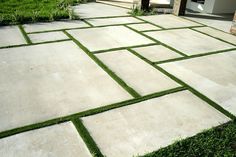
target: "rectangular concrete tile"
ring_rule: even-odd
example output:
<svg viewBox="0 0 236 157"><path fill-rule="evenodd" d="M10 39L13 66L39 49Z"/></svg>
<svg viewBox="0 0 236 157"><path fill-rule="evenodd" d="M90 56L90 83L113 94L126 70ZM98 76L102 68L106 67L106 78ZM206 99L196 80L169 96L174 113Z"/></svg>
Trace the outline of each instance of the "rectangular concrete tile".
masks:
<svg viewBox="0 0 236 157"><path fill-rule="evenodd" d="M89 3L85 4L80 4L76 6L73 7L75 13L81 17L79 18L88 18L105 17L110 17L121 16L125 16L130 15L127 13L131 10L122 8L109 5L98 3Z"/></svg>
<svg viewBox="0 0 236 157"><path fill-rule="evenodd" d="M0 50L0 100L1 104L0 117L0 132L3 131L56 118L91 109L133 98L129 94L89 57L77 45L70 41L65 42L62 42L23 47Z"/></svg>
<svg viewBox="0 0 236 157"><path fill-rule="evenodd" d="M207 53L222 50L230 49L235 47L231 45L216 39L203 34L190 29L176 29L174 30L170 30L160 31L150 32L144 33L147 35L163 43L176 49L185 54L189 55L193 55Z"/></svg>
<svg viewBox="0 0 236 157"><path fill-rule="evenodd" d="M179 28L186 27L201 26L200 24L193 22L189 20L187 20L183 18L172 15L154 15L152 16L146 16L140 17L140 18L149 22L160 26L168 29L169 28Z"/></svg>
<svg viewBox="0 0 236 157"><path fill-rule="evenodd" d="M4 27L0 27L0 47L16 45L27 44L26 40L25 40L23 35L22 34L20 30L17 26L6 26Z"/></svg>
<svg viewBox="0 0 236 157"><path fill-rule="evenodd" d="M35 43L45 42L54 41L60 40L69 39L63 32L48 32L46 33L42 33L30 34L28 35L32 42Z"/></svg>
<svg viewBox="0 0 236 157"><path fill-rule="evenodd" d="M85 29L71 30L67 31L76 39L80 42L87 48L91 51L95 51L104 50L115 48L133 46L147 44L154 43L154 42L143 36L123 26L108 26L110 27L93 28Z"/></svg>
<svg viewBox="0 0 236 157"><path fill-rule="evenodd" d="M223 40L231 43L236 45L236 36L233 35L228 33L217 30L213 28L207 27L202 27L198 28L194 28L195 30L205 33L209 35Z"/></svg>
<svg viewBox="0 0 236 157"><path fill-rule="evenodd" d="M128 51L126 50L119 50L121 51L116 51L98 54L97 57L103 62L114 72L120 77L130 86L140 94L145 95L170 89L178 87L179 85L175 82L159 71L139 58Z"/></svg>
<svg viewBox="0 0 236 157"><path fill-rule="evenodd" d="M131 157L139 155L143 155L159 149L162 147L168 146L178 140L192 136L202 131L226 122L231 120L191 93L187 91L182 92L180 92L149 100L128 106L109 111L92 116L81 118L84 124L100 149L105 156L112 157Z"/></svg>
<svg viewBox="0 0 236 157"><path fill-rule="evenodd" d="M236 116L236 58L236 50L231 52L224 53L222 54L218 54L192 59L164 64L160 66L172 74L200 92Z"/></svg>
<svg viewBox="0 0 236 157"><path fill-rule="evenodd" d="M118 17L116 18L108 18L94 19L86 20L90 23L95 26L102 26L109 25L124 24L136 23L140 23L144 22L133 17Z"/></svg>
<svg viewBox="0 0 236 157"><path fill-rule="evenodd" d="M76 129L71 122L61 124L30 131L22 133L12 136L0 139L0 153L1 157L58 157L74 157L79 155L79 157L92 157L92 156L86 146L82 139L79 135Z"/></svg>
<svg viewBox="0 0 236 157"><path fill-rule="evenodd" d="M44 31L48 31L64 29L80 28L83 27L88 27L90 26L82 21L78 20L64 20L66 21L62 21L48 22L42 23L26 24L22 26L25 28L25 29L27 33L33 32Z"/></svg>
<svg viewBox="0 0 236 157"><path fill-rule="evenodd" d="M183 56L177 53L172 50L165 47L161 45L156 45L152 46L148 46L144 47L134 48L132 49L147 59L153 62L161 61L183 57Z"/></svg>
<svg viewBox="0 0 236 157"><path fill-rule="evenodd" d="M145 23L141 23L143 24L133 24L127 25L130 27L138 31L143 31L154 30L158 30L162 29L158 27L151 24Z"/></svg>

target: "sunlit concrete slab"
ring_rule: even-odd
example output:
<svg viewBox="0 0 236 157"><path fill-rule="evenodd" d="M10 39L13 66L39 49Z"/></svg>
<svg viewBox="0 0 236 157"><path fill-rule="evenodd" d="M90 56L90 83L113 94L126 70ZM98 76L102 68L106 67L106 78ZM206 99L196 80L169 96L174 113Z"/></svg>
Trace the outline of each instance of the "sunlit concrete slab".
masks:
<svg viewBox="0 0 236 157"><path fill-rule="evenodd" d="M15 45L27 44L26 40L25 40L23 35L20 30L17 26L6 26L4 27L0 27L0 47L10 46Z"/></svg>
<svg viewBox="0 0 236 157"><path fill-rule="evenodd" d="M55 30L68 29L76 28L89 27L89 25L80 20L64 20L66 21L61 21L49 22L41 23L27 24L23 25L23 26L28 33L32 32L49 31Z"/></svg>
<svg viewBox="0 0 236 157"><path fill-rule="evenodd" d="M186 27L201 26L201 24L196 23L189 20L187 20L183 18L172 15L155 15L151 16L144 16L140 17L140 18L149 22L160 26L166 28L179 28Z"/></svg>
<svg viewBox="0 0 236 157"><path fill-rule="evenodd" d="M209 35L223 40L231 43L236 45L236 36L233 35L219 30L213 29L215 28L205 27L201 27L199 28L194 28L194 29L203 33L205 33Z"/></svg>
<svg viewBox="0 0 236 157"><path fill-rule="evenodd" d="M124 26L108 26L110 27L92 28L87 29L69 30L68 33L70 34L87 48L91 51L108 50L108 49L124 47L140 45L154 43L153 41L139 34Z"/></svg>
<svg viewBox="0 0 236 157"><path fill-rule="evenodd" d="M193 55L207 53L217 51L230 49L236 47L219 40L203 34L190 29L176 29L174 30L157 31L144 33L147 35L176 49L185 54L189 55Z"/></svg>
<svg viewBox="0 0 236 157"><path fill-rule="evenodd" d="M45 32L47 33L42 33L30 34L28 35L32 42L35 43L46 42L55 41L69 39L63 32Z"/></svg>
<svg viewBox="0 0 236 157"><path fill-rule="evenodd" d="M133 48L133 50L140 54L140 55L153 62L163 61L167 60L172 59L183 57L183 56L168 48L161 45L155 45L153 46L148 46L136 48Z"/></svg>
<svg viewBox="0 0 236 157"><path fill-rule="evenodd" d="M183 81L203 94L236 116L236 57L236 51L232 51L227 53L217 54L211 55L177 62L167 63L160 66L167 71Z"/></svg>
<svg viewBox="0 0 236 157"><path fill-rule="evenodd" d="M162 73L133 54L126 50L119 50L121 51L116 51L105 53L98 54L97 57L104 63L114 72L120 77L130 86L140 94L145 95L170 89L178 87L179 86L181 86L175 82Z"/></svg>
<svg viewBox="0 0 236 157"><path fill-rule="evenodd" d="M133 17L117 17L115 18L108 18L94 19L86 20L90 23L95 26L100 26L110 25L125 24L136 23L140 23L144 22Z"/></svg>
<svg viewBox="0 0 236 157"><path fill-rule="evenodd" d="M140 24L133 24L127 25L130 27L138 31L142 31L155 30L160 30L161 28L148 23L144 23Z"/></svg>
<svg viewBox="0 0 236 157"><path fill-rule="evenodd" d="M105 156L114 157L131 157L141 155L152 152L169 145L173 143L177 140L192 136L202 131L226 122L230 120L230 119L188 91L184 91L152 99L135 104L112 110L92 116L81 118L84 124L100 149Z"/></svg>
<svg viewBox="0 0 236 157"><path fill-rule="evenodd" d="M82 18L88 18L105 17L112 17L121 16L125 16L130 15L127 13L131 10L123 8L109 5L105 4L97 3L88 3L86 4L80 4L76 6L73 7L75 13L79 15L81 19Z"/></svg>
<svg viewBox="0 0 236 157"><path fill-rule="evenodd" d="M0 104L0 132L3 131L56 118L107 105L133 98L84 52L75 44L69 40L65 42L62 42L15 48L7 49L1 49L0 52Z"/></svg>
<svg viewBox="0 0 236 157"><path fill-rule="evenodd" d="M30 131L22 133L1 139L0 140L0 151L1 157L44 157L54 156L59 157L74 157L79 155L81 157L92 157L92 156L86 146L82 139L79 135L76 129L71 122L61 124L52 126L40 129Z"/></svg>

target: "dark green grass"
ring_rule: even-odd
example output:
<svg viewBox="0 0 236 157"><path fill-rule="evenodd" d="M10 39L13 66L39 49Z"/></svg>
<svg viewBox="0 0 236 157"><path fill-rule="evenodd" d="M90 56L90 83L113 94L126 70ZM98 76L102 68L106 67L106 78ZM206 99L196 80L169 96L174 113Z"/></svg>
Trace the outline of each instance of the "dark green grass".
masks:
<svg viewBox="0 0 236 157"><path fill-rule="evenodd" d="M61 19L76 18L72 9L70 9L70 6L79 3L86 1L84 0L0 0L0 25L18 24L31 22L44 21L51 21Z"/></svg>
<svg viewBox="0 0 236 157"><path fill-rule="evenodd" d="M196 135L196 136L177 142L172 145L155 152L153 152L142 157L236 157L236 122L230 122L228 123L215 128Z"/></svg>

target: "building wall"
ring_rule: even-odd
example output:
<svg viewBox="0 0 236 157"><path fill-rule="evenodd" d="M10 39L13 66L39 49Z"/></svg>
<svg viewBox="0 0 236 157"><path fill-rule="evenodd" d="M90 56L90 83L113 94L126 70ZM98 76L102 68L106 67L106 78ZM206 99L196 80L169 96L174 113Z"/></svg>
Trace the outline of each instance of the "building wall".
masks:
<svg viewBox="0 0 236 157"><path fill-rule="evenodd" d="M187 9L190 9L194 11L206 13L213 13L214 5L216 0L205 0L205 4L201 4L199 3L193 2L190 0L188 0L187 5ZM228 0L224 0L222 1L226 1Z"/></svg>

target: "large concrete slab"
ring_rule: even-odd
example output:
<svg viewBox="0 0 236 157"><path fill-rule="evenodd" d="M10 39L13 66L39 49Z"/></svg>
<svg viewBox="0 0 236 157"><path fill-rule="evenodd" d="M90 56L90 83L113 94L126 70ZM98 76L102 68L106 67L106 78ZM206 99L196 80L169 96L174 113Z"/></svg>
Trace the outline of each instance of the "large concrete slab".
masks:
<svg viewBox="0 0 236 157"><path fill-rule="evenodd" d="M91 51L95 51L104 50L115 48L133 46L147 44L154 43L154 42L147 38L129 29L124 26L108 26L110 27L93 28L85 29L73 30L69 30L68 33L69 33L86 47Z"/></svg>
<svg viewBox="0 0 236 157"><path fill-rule="evenodd" d="M202 131L226 122L231 120L191 93L187 91L182 92L180 92L149 100L128 106L120 108L92 116L82 118L84 124L100 149L105 156L114 157L130 157L145 154L159 149L159 148L167 146L173 143L177 140L192 136Z"/></svg>
<svg viewBox="0 0 236 157"><path fill-rule="evenodd" d="M158 27L148 23L143 23L141 24L133 24L127 25L130 27L138 31L144 31L154 30L158 30L162 29Z"/></svg>
<svg viewBox="0 0 236 157"><path fill-rule="evenodd" d="M136 23L140 23L144 22L133 17L118 17L116 18L108 18L94 19L86 20L90 23L95 26L100 26L110 25L125 24Z"/></svg>
<svg viewBox="0 0 236 157"><path fill-rule="evenodd" d="M213 29L215 28L205 27L201 27L199 28L195 28L195 30L205 33L209 35L223 40L236 45L236 36L233 35L219 30Z"/></svg>
<svg viewBox="0 0 236 157"><path fill-rule="evenodd" d="M75 13L79 15L81 19L82 18L89 18L106 17L111 17L122 16L126 16L130 15L127 13L131 10L122 8L109 5L98 3L89 3L85 4L81 4L73 7Z"/></svg>
<svg viewBox="0 0 236 157"><path fill-rule="evenodd" d="M145 95L170 89L178 87L179 85L175 82L159 71L139 58L128 51L126 50L119 50L121 51L116 51L105 53L98 54L97 57L103 62L114 72L120 77L130 86L140 94Z"/></svg>
<svg viewBox="0 0 236 157"><path fill-rule="evenodd" d="M82 21L78 20L66 20L68 21L64 20L66 21L62 21L48 22L42 23L26 24L22 26L25 28L25 29L27 33L35 32L46 31L58 30L65 29L80 28L84 27L88 27L90 26Z"/></svg>
<svg viewBox="0 0 236 157"><path fill-rule="evenodd" d="M17 26L6 26L4 27L0 27L0 47L10 46L15 45L27 44L27 43L22 34Z"/></svg>
<svg viewBox="0 0 236 157"><path fill-rule="evenodd" d="M189 55L193 55L207 53L222 50L230 49L235 47L231 45L216 39L203 34L190 29L176 29L174 30L169 30L161 31L149 32L145 33L145 34L150 36L157 40L166 44L176 49L185 54Z"/></svg>
<svg viewBox="0 0 236 157"><path fill-rule="evenodd" d="M155 45L153 46L148 46L144 47L134 48L132 49L147 59L153 62L163 61L171 59L179 58L180 57L184 57L170 49L165 47L161 45Z"/></svg>
<svg viewBox="0 0 236 157"><path fill-rule="evenodd" d="M70 41L62 42L23 47L0 50L0 100L1 104L0 119L0 132L6 130L44 121L51 119L68 115L114 103L129 99L132 97L121 87L105 72L76 45Z"/></svg>
<svg viewBox="0 0 236 157"><path fill-rule="evenodd" d="M183 18L172 15L154 15L152 16L144 16L140 17L140 18L149 22L160 26L168 29L169 28L179 28L186 27L201 26L201 24L196 23L189 20L187 20Z"/></svg>
<svg viewBox="0 0 236 157"><path fill-rule="evenodd" d="M0 140L0 151L1 157L16 157L14 156L21 157L53 157L51 156L60 157L74 157L79 155L81 157L92 157L92 156L84 143L82 139L79 135L76 129L71 122L61 124L52 126L44 128L23 133L8 137Z"/></svg>
<svg viewBox="0 0 236 157"><path fill-rule="evenodd" d="M69 39L63 32L49 32L45 33L41 33L31 34L28 35L32 42L34 43L47 42L60 40Z"/></svg>
<svg viewBox="0 0 236 157"><path fill-rule="evenodd" d="M236 57L236 51L231 51L233 52L229 52L222 54L217 54L188 60L176 62L169 63L161 65L161 67L185 82L221 106L236 116Z"/></svg>

